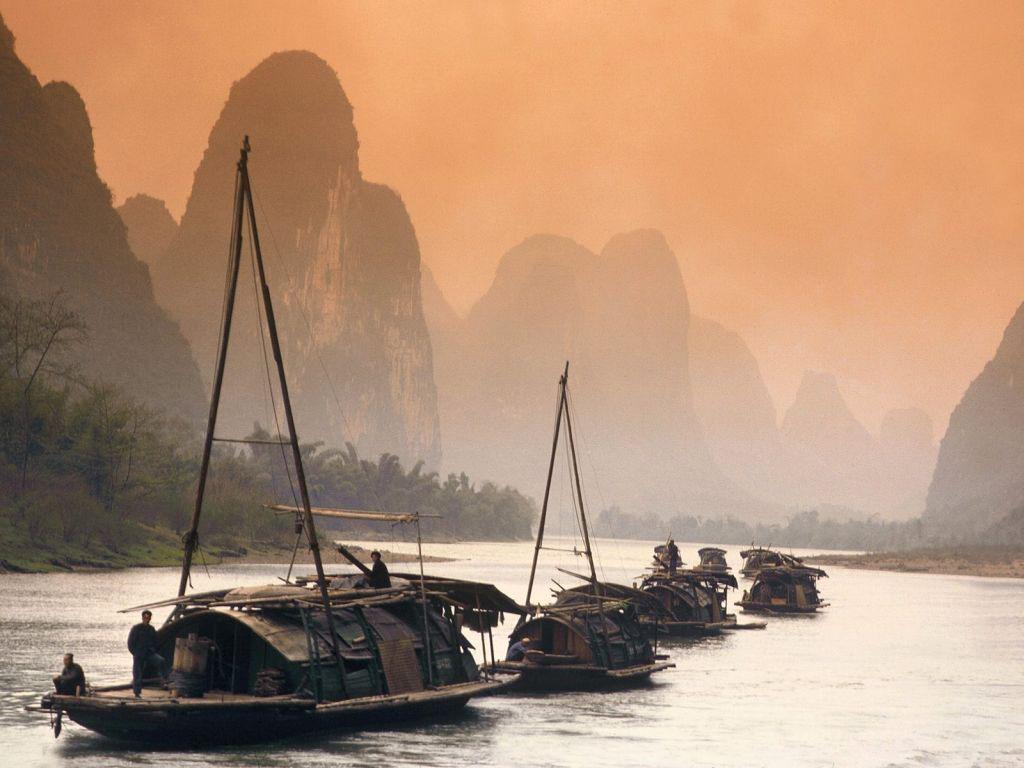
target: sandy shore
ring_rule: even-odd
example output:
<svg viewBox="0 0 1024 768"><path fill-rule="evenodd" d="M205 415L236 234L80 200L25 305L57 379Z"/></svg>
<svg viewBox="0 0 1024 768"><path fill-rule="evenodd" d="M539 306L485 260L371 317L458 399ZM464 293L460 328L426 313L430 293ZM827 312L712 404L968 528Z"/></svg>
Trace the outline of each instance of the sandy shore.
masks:
<svg viewBox="0 0 1024 768"><path fill-rule="evenodd" d="M1024 549L1003 547L965 547L958 548L924 549L899 552L885 552L844 555L838 554L820 555L804 558L806 563L818 565L837 565L845 567L872 570L995 577L1024 578Z"/></svg>

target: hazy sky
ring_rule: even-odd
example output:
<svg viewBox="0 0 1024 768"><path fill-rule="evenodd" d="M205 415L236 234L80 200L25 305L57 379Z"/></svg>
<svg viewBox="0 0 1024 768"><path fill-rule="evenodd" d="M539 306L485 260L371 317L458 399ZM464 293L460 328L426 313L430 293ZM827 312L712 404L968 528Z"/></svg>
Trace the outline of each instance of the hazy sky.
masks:
<svg viewBox="0 0 1024 768"><path fill-rule="evenodd" d="M943 428L950 410L997 345L1003 328L1024 295L1024 2L531 3L135 2L4 0L2 12L17 38L17 51L41 80L68 79L82 92L93 120L99 169L119 200L138 191L161 197L180 216L206 140L231 84L274 50L309 48L334 66L355 109L364 175L399 189L411 212L425 258L453 303L463 311L487 288L500 255L530 233L561 232L596 250L615 232L647 225L662 229L677 253L695 310L741 331L757 354L780 411L787 407L804 368L834 371L855 410L873 430L885 408L920 404Z"/></svg>

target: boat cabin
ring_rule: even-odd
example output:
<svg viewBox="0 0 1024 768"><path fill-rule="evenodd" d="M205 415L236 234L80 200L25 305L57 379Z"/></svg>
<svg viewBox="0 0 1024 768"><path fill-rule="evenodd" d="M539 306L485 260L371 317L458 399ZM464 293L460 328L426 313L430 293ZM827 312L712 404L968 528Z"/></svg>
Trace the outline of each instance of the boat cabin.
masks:
<svg viewBox="0 0 1024 768"><path fill-rule="evenodd" d="M796 568L803 567L803 559L768 548L757 547L742 551L740 555L744 558L744 564L740 572L746 577L754 577L762 568L781 567L789 567Z"/></svg>
<svg viewBox="0 0 1024 768"><path fill-rule="evenodd" d="M428 603L429 655L426 646L423 605L412 595L391 595L389 599L338 605L333 611L334 629L339 641L340 669L335 658L324 611L299 605L272 605L273 599L310 598L311 590L301 587L238 588L225 595L224 601L248 600L247 606L203 608L181 614L158 630L159 654L169 660L175 658L175 647L181 638L203 638L208 649L201 690L258 696L292 694L325 701L422 691L426 686L474 681L479 675L467 640L453 626L441 605ZM261 609L258 600L272 601Z"/></svg>
<svg viewBox="0 0 1024 768"><path fill-rule="evenodd" d="M669 576L657 575L647 578L643 585L644 593L656 599L668 616L667 620L647 614L641 618L648 629L673 636L716 634L735 624L735 616L727 612L727 598L728 588L738 586L735 578L728 574L691 571L685 571Z"/></svg>
<svg viewBox="0 0 1024 768"><path fill-rule="evenodd" d="M750 589L744 592L742 600L736 603L746 611L770 613L812 613L829 605L821 601L816 585L817 579L828 576L825 572L819 569L805 566L801 567L786 567L764 568L758 572Z"/></svg>
<svg viewBox="0 0 1024 768"><path fill-rule="evenodd" d="M730 570L725 557L726 553L724 549L713 547L705 547L697 551L700 558L700 562L696 569L706 571L725 573Z"/></svg>
<svg viewBox="0 0 1024 768"><path fill-rule="evenodd" d="M519 672L516 688L532 690L568 689L587 689L632 684L672 664L657 663L653 649L629 605L604 601L602 607L582 605L551 606L526 619L518 625L509 638L510 646L526 638L530 639L529 650L522 662L504 661L495 666L500 670Z"/></svg>

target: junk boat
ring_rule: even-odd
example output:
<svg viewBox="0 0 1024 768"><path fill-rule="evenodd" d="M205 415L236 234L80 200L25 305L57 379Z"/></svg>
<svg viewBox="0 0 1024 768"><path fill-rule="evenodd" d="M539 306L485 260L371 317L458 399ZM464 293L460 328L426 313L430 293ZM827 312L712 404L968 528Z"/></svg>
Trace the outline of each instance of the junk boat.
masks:
<svg viewBox="0 0 1024 768"><path fill-rule="evenodd" d="M744 559L744 564L740 572L744 577L753 578L762 568L773 567L787 567L798 568L803 567L802 559L780 552L769 547L752 547L739 553Z"/></svg>
<svg viewBox="0 0 1024 768"><path fill-rule="evenodd" d="M731 569L728 565L725 558L726 550L715 547L705 547L698 550L698 554L700 558L700 562L695 570L717 573L728 573Z"/></svg>
<svg viewBox="0 0 1024 768"><path fill-rule="evenodd" d="M828 575L822 570L805 566L796 567L784 566L764 568L758 572L749 591L745 591L742 600L735 603L748 612L771 613L813 613L829 604L821 601L816 584L817 580Z"/></svg>
<svg viewBox="0 0 1024 768"><path fill-rule="evenodd" d="M502 683L482 677L455 619L456 609L466 610L458 597L475 596L471 617L480 624L494 622L498 612L516 604L487 585L459 589L429 581L421 574L397 579L389 589L367 589L347 582L330 583L324 573L313 515L421 524L419 515L319 509L311 507L261 251L247 165L250 148L247 136L238 161L229 277L218 358L194 510L185 545L178 596L147 607L174 607L171 615L157 633L157 653L174 663L169 685L158 679L147 679L137 699L128 684L94 688L80 696L48 694L39 709L49 712L58 736L62 715L102 735L153 745L217 744L261 741L303 733L439 715L461 709L470 698L498 690ZM245 219L248 223L253 268L262 290L263 315L275 359L289 437L276 442L289 448L302 505L276 508L295 515L298 544L304 533L317 571L310 582L230 589L186 595L193 556L198 546L198 529L215 430L238 281Z"/></svg>
<svg viewBox="0 0 1024 768"><path fill-rule="evenodd" d="M567 385L569 367L567 362L560 380L553 443L527 592L524 614L510 636L510 646L529 637L529 648L521 660L495 662L492 669L520 674L513 686L520 690L589 690L629 686L645 683L652 674L675 665L658 658L637 617L635 606L597 579L578 466ZM574 492L574 506L584 546L582 552L573 549L574 554L585 556L589 567L589 577L558 569L586 582L586 589L572 591L572 598L546 606L533 604L531 600L539 553L544 548L544 535L552 480L563 420L565 428Z"/></svg>
<svg viewBox="0 0 1024 768"><path fill-rule="evenodd" d="M718 634L737 625L735 615L727 612L728 587L738 588L738 583L732 574L714 573L695 569L671 573L659 571L646 577L642 584L642 591L655 599L668 617L648 614L643 615L643 621L648 630L672 636L686 636Z"/></svg>

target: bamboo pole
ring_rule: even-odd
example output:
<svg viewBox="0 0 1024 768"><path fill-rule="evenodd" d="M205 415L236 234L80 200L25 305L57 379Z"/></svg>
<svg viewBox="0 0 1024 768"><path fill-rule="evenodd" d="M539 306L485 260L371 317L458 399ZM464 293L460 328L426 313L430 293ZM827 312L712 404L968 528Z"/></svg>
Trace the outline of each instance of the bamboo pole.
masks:
<svg viewBox="0 0 1024 768"><path fill-rule="evenodd" d="M178 592L179 597L184 595L188 585L191 565L198 538L198 531L218 413L233 315L242 249L243 189L241 178L246 167L249 144L246 136L236 170L236 189L232 235L232 249L230 265L230 277L221 333L221 343L218 353L215 376L195 502L189 530L184 541L185 546Z"/></svg>
<svg viewBox="0 0 1024 768"><path fill-rule="evenodd" d="M556 416L553 441L540 518L535 548L531 568L525 605L528 610L531 606L531 599L539 553L542 547L549 499L555 461L565 400L565 389L568 373L569 363L567 360L564 371L559 383L559 401Z"/></svg>

